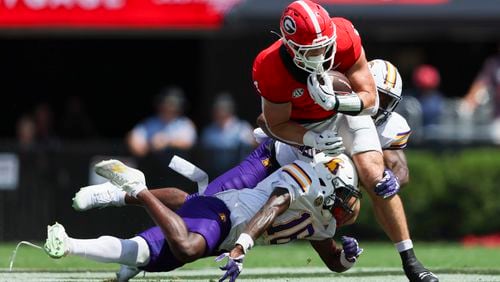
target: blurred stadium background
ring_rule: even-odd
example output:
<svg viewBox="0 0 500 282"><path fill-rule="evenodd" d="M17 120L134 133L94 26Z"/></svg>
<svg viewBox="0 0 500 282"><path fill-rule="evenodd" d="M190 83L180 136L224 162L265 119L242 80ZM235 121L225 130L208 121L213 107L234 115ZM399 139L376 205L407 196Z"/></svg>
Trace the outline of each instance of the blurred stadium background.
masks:
<svg viewBox="0 0 500 282"><path fill-rule="evenodd" d="M104 158L119 158L137 166L145 172L149 186L179 186L192 193L196 186L167 168L165 162L174 154L182 155L207 170L212 178L241 159L252 146L236 146L224 149L201 145L202 132L212 121L212 104L219 93L228 93L233 97L237 116L255 126L255 120L260 110L260 100L253 87L251 77L252 62L258 52L277 38L269 31L277 31L281 11L290 1L272 0L0 0L0 91L4 102L0 115L0 244L22 240L42 241L45 237L46 225L59 220L74 237L88 237L103 233L126 237L153 224L140 208L110 209L78 213L71 209L71 198L80 187L100 181L91 173L92 164ZM478 98L476 111L467 111L462 100L480 71L486 59L500 52L500 6L497 0L318 0L332 15L349 18L360 32L368 59L382 58L391 61L400 69L404 83L404 101L398 109L409 121L414 131L407 151L412 181L402 192L413 237L415 241L453 242L456 249L466 246L500 247L500 199L497 182L500 178L500 128L495 121L500 102L500 93L488 88ZM154 103L158 94L171 85L182 89L186 97L185 115L193 121L198 133L197 144L186 150L169 149L139 157L131 153L126 141L127 134L137 124L155 113ZM443 105L431 124L424 120L426 107L412 89L416 89L415 69L424 64L433 66L439 73L438 87ZM392 248L375 221L368 201L364 201L359 223L343 231L366 241L382 241ZM484 267L500 272L498 266L469 263L445 267ZM0 269L7 268L9 252L4 251L0 260ZM385 267L400 267L395 261ZM223 158L225 163L213 164ZM482 252L472 252L479 258ZM52 269L46 265L37 268Z"/></svg>

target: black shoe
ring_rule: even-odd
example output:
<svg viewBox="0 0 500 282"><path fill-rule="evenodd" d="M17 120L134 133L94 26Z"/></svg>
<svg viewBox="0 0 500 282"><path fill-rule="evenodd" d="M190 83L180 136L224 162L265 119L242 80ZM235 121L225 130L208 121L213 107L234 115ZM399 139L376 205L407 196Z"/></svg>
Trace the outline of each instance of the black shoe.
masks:
<svg viewBox="0 0 500 282"><path fill-rule="evenodd" d="M416 259L411 259L404 264L403 267L405 273L410 282L439 282L439 280L435 274L428 270Z"/></svg>

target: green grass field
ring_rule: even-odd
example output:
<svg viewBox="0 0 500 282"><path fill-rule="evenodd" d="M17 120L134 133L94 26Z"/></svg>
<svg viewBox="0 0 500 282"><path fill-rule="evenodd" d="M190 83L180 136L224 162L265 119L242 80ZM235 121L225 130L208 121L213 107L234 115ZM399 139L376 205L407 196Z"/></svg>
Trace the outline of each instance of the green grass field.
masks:
<svg viewBox="0 0 500 282"><path fill-rule="evenodd" d="M405 281L400 265L400 258L390 243L365 243L361 244L365 250L356 266L348 272L343 274L330 273L313 250L308 244L298 243L280 246L258 247L253 249L247 257L244 265L245 269L240 278L246 281L302 281L306 280L315 281L322 281L332 278L339 281ZM16 244L1 244L0 249L0 281L28 280L47 281L102 281L113 277L113 271L117 270L117 265L94 263L83 259L71 257L58 260L50 259L40 250L27 246L23 246L19 249L12 273L8 273L9 261ZM441 277L441 281L500 281L500 250L483 248L464 248L458 244L446 243L416 243L416 252L422 262ZM219 272L213 258L207 258L185 266L181 269L168 274L154 275L149 274L144 278L141 273L139 280L190 281L210 281L217 278Z"/></svg>

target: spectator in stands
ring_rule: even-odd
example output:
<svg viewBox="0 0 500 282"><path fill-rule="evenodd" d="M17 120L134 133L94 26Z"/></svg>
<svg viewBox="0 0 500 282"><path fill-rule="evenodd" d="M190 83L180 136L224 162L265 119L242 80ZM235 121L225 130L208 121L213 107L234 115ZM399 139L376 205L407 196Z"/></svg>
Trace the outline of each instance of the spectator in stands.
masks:
<svg viewBox="0 0 500 282"><path fill-rule="evenodd" d="M229 169L240 161L252 150L255 143L253 136L253 129L249 123L238 118L235 113L235 104L233 98L227 93L222 93L217 96L214 102L212 110L212 123L203 130L201 143L210 160L214 162L212 167L214 175L219 175Z"/></svg>
<svg viewBox="0 0 500 282"><path fill-rule="evenodd" d="M24 115L17 121L16 128L16 133L18 145L21 151L32 151L36 144L36 129L34 120L32 116L28 115Z"/></svg>
<svg viewBox="0 0 500 282"><path fill-rule="evenodd" d="M96 136L96 131L94 126L85 108L85 106L80 97L76 96L71 96L66 101L64 110L64 114L61 120L61 136L66 139L75 140L91 138Z"/></svg>
<svg viewBox="0 0 500 282"><path fill-rule="evenodd" d="M129 134L127 141L129 148L133 155L140 157L145 156L150 153L159 153L167 149L180 150L188 150L195 144L197 135L195 126L190 119L183 115L185 100L183 91L177 87L169 87L160 94L157 99L155 104L157 112L156 115L149 118L135 126Z"/></svg>
<svg viewBox="0 0 500 282"><path fill-rule="evenodd" d="M444 94L438 90L440 83L440 75L438 70L432 65L423 64L418 66L417 66L413 72L413 82L415 89L409 93L418 99L422 107L422 124L425 131L428 131L440 123L440 119L443 111L444 101Z"/></svg>
<svg viewBox="0 0 500 282"><path fill-rule="evenodd" d="M34 119L36 131L36 139L37 143L43 147L52 147L58 144L58 138L54 128L54 115L51 107L48 103L44 102L39 104L35 107L34 114Z"/></svg>
<svg viewBox="0 0 500 282"><path fill-rule="evenodd" d="M461 107L461 113L471 115L478 106L486 101L490 101L493 105L493 121L491 131L493 140L496 144L500 144L500 41L497 45L497 53L487 58L478 74L469 89L467 93L462 100Z"/></svg>

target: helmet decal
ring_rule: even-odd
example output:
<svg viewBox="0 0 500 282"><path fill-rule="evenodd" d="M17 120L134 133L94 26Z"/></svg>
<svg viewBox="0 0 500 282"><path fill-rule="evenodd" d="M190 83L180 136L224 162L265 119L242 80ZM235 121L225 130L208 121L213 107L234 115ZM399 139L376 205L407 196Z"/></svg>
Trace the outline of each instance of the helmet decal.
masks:
<svg viewBox="0 0 500 282"><path fill-rule="evenodd" d="M325 164L325 165L329 170L332 174L336 174L337 173L341 163L343 163L343 160L339 158L333 158L332 160L326 163Z"/></svg>
<svg viewBox="0 0 500 282"><path fill-rule="evenodd" d="M308 4L303 1L297 1L298 4L301 5L306 12L307 14L309 19L313 25L318 38L322 36L321 32L321 28L317 18L318 17L321 15L317 12L315 13Z"/></svg>
<svg viewBox="0 0 500 282"><path fill-rule="evenodd" d="M285 32L290 35L294 34L296 31L296 24L294 20L289 16L285 16L283 20L283 27Z"/></svg>
<svg viewBox="0 0 500 282"><path fill-rule="evenodd" d="M385 81L385 86L386 84L388 88L394 88L396 83L396 79L397 71L395 67L391 64L389 62L385 61L386 71L387 69L387 75Z"/></svg>

